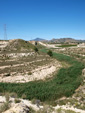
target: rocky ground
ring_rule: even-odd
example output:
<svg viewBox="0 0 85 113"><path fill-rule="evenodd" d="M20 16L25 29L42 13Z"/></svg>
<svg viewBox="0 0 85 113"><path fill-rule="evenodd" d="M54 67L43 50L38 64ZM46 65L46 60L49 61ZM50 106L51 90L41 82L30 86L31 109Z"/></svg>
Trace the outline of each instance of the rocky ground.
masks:
<svg viewBox="0 0 85 113"><path fill-rule="evenodd" d="M34 103L31 101L24 99L10 97L8 101L6 96L4 97L5 96L0 96L0 108L4 108L2 109L3 111L0 111L0 112L7 113L45 113L43 112L48 113L85 113L85 111L75 107L71 105L66 105L68 104L64 105L57 105L54 107L50 105L44 104L41 105L38 100L35 100L35 103ZM7 111L4 111L5 109Z"/></svg>

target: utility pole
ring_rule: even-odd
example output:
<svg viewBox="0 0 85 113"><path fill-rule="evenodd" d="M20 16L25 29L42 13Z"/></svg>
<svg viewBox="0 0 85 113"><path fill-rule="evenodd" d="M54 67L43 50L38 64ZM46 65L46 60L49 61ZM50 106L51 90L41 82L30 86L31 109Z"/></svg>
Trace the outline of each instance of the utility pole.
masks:
<svg viewBox="0 0 85 113"><path fill-rule="evenodd" d="M4 40L7 40L7 33L6 24L4 24Z"/></svg>

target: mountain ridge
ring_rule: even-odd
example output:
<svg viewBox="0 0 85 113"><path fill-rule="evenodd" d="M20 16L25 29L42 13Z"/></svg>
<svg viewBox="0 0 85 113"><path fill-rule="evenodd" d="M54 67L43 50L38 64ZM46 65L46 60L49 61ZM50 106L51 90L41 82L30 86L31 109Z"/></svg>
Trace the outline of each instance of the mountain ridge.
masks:
<svg viewBox="0 0 85 113"><path fill-rule="evenodd" d="M52 43L78 43L85 42L85 40L79 40L72 38L54 38L50 40L40 38L36 38L30 41L39 41Z"/></svg>

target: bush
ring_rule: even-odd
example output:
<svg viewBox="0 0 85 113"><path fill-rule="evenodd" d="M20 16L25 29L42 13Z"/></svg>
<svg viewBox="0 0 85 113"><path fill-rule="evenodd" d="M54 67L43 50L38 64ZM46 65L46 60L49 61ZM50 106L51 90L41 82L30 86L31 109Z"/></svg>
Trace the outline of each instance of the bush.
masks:
<svg viewBox="0 0 85 113"><path fill-rule="evenodd" d="M28 72L28 75L32 75L32 72Z"/></svg>
<svg viewBox="0 0 85 113"><path fill-rule="evenodd" d="M54 55L53 54L51 50L50 49L47 53L50 57Z"/></svg>
<svg viewBox="0 0 85 113"><path fill-rule="evenodd" d="M22 96L23 99L26 99L26 95L24 93Z"/></svg>
<svg viewBox="0 0 85 113"><path fill-rule="evenodd" d="M19 99L15 98L15 103L20 103L22 101Z"/></svg>
<svg viewBox="0 0 85 113"><path fill-rule="evenodd" d="M38 52L38 48L36 47L34 47L34 51L37 52Z"/></svg>
<svg viewBox="0 0 85 113"><path fill-rule="evenodd" d="M14 92L13 91L10 95L10 97L15 98L17 98L17 94Z"/></svg>

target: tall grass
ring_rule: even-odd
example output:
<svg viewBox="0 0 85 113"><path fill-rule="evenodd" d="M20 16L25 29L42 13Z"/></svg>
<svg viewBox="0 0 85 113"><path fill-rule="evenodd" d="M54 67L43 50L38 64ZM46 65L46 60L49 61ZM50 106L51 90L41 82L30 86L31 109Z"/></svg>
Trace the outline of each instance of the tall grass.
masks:
<svg viewBox="0 0 85 113"><path fill-rule="evenodd" d="M64 61L69 63L70 65L71 63L71 67L67 68L61 68L57 74L51 79L44 81L35 81L27 83L0 83L0 86L1 92L13 92L17 93L17 94L20 98L24 93L26 96L26 98L30 99L37 98L35 99L40 99L41 101L45 101L49 100L48 101L57 99L63 96L67 96L67 97L72 95L79 86L81 84L82 80L82 75L81 77L82 71L82 70L85 66L80 62L79 62L73 58L72 57L61 54L53 53L53 57L60 61ZM45 50L42 51L46 52Z"/></svg>

